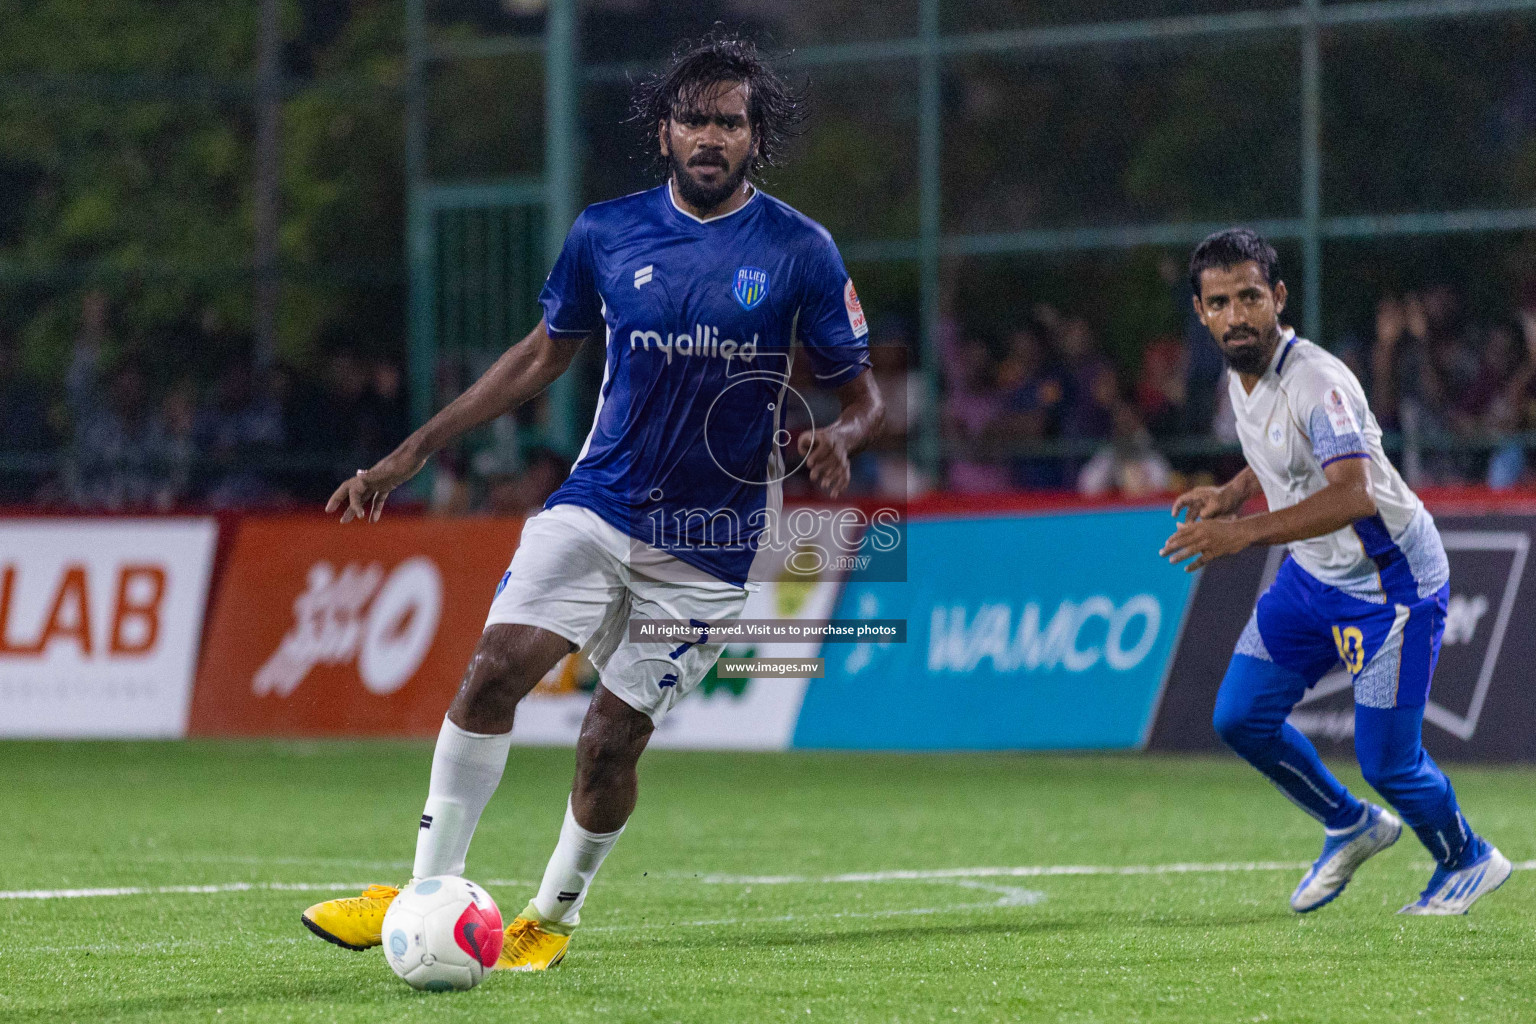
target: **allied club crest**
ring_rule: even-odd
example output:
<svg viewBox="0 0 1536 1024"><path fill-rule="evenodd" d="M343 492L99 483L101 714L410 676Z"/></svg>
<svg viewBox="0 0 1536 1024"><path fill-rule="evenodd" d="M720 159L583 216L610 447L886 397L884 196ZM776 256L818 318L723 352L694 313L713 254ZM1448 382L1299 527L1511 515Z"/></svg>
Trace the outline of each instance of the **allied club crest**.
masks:
<svg viewBox="0 0 1536 1024"><path fill-rule="evenodd" d="M766 272L755 267L743 266L737 270L733 285L733 294L740 306L745 310L753 310L767 297L769 286L769 278Z"/></svg>

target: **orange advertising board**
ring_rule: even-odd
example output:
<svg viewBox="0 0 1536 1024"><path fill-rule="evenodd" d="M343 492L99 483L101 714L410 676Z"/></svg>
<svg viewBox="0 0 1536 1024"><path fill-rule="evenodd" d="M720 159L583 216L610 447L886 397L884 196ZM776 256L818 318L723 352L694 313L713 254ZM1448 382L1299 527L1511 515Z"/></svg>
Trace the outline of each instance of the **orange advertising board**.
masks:
<svg viewBox="0 0 1536 1024"><path fill-rule="evenodd" d="M192 735L435 735L479 637L495 588L515 549L523 522L518 519L440 519L400 517L371 524L340 524L328 517L303 515L243 519L217 586L192 701L189 731Z"/></svg>

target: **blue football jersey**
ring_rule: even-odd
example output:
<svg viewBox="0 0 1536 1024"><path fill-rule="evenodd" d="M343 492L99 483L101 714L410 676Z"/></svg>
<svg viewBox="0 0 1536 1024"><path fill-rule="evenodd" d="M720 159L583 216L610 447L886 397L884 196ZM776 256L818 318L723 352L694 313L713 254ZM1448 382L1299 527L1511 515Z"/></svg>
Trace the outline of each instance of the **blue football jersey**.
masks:
<svg viewBox="0 0 1536 1024"><path fill-rule="evenodd" d="M786 403L801 404L788 383L797 338L820 385L834 388L854 379L868 366L867 326L852 283L830 235L817 223L759 190L731 214L702 220L678 209L667 183L657 188L586 208L572 228L540 296L551 336L598 334L606 338L606 363L594 422L569 477L545 506L567 503L587 507L620 530L727 582L745 584L763 527L778 509L788 436L782 429Z"/></svg>

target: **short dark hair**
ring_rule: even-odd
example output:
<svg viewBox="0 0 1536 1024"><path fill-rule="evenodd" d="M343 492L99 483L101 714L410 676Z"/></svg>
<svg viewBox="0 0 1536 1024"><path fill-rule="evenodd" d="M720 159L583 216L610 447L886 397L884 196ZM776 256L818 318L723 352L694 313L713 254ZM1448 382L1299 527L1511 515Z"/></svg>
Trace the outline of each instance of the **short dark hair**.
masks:
<svg viewBox="0 0 1536 1024"><path fill-rule="evenodd" d="M747 172L756 176L764 166L778 166L781 150L788 140L800 134L807 116L805 87L791 87L774 69L752 40L717 27L699 41L685 41L677 47L667 67L642 79L634 89L631 118L647 131L647 151L663 172L669 166L658 153L654 133L659 123L696 108L703 97L721 83L741 83L747 85L749 126L758 147Z"/></svg>
<svg viewBox="0 0 1536 1024"><path fill-rule="evenodd" d="M1201 275L1204 270L1213 268L1230 269L1244 262L1253 261L1258 265L1271 290L1281 281L1277 251L1261 236L1248 228L1230 228L1210 234L1196 247L1190 261L1189 276L1192 292L1197 299L1201 294Z"/></svg>

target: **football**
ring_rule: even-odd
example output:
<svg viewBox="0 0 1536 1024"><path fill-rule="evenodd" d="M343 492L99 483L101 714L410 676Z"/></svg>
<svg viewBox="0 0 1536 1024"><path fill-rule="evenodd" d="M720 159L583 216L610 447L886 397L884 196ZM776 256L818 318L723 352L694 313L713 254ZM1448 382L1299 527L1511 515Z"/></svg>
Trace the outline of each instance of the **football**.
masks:
<svg viewBox="0 0 1536 1024"><path fill-rule="evenodd" d="M390 905L383 922L383 945L388 963L396 974L416 989L431 991L467 990L474 987L495 964L503 945L503 921L496 903L481 887L461 877L438 876L417 880L402 890Z"/></svg>

